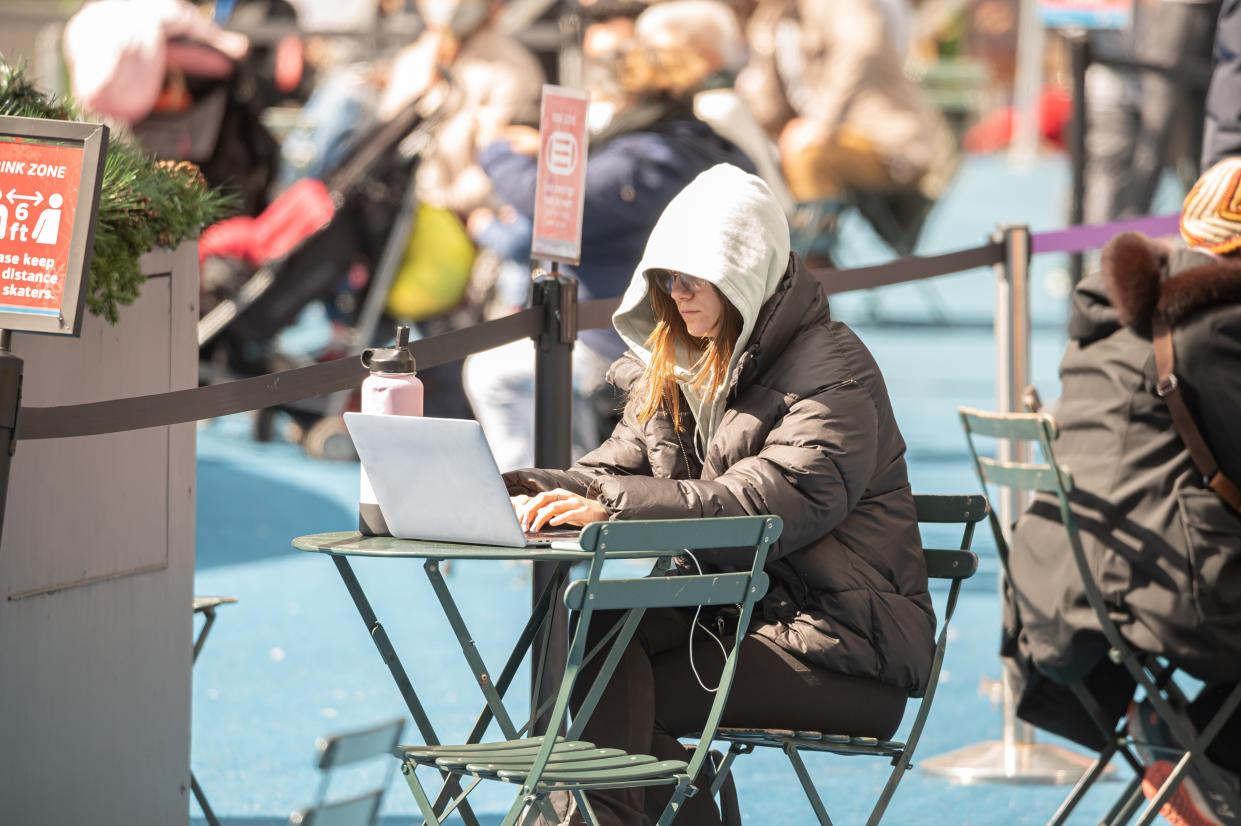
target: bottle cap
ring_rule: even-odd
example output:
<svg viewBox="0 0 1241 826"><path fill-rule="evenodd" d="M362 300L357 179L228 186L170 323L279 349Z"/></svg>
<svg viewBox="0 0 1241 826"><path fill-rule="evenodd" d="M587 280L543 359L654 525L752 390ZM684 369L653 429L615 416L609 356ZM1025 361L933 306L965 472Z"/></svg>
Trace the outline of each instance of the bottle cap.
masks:
<svg viewBox="0 0 1241 826"><path fill-rule="evenodd" d="M392 348L372 348L363 351L361 355L362 364L369 369L371 373L416 373L416 362L408 347L409 339L409 327L402 325L397 327L397 337L396 346Z"/></svg>

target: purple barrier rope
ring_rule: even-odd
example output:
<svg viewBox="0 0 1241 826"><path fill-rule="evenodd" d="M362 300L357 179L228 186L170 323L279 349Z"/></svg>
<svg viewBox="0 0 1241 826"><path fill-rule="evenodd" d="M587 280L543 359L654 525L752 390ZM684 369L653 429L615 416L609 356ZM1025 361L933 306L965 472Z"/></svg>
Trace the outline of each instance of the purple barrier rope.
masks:
<svg viewBox="0 0 1241 826"><path fill-rule="evenodd" d="M1031 253L1036 254L1056 252L1075 253L1100 248L1115 236L1125 231L1135 231L1151 236L1160 236L1178 233L1179 214L1148 216L1102 224L1077 226L1055 231L1033 234L1031 238Z"/></svg>

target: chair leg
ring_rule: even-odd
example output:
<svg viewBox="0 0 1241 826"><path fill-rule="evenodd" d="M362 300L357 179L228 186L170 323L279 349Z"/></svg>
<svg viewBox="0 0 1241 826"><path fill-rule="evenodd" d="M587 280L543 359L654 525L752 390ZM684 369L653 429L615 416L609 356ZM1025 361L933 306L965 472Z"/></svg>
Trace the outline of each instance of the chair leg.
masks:
<svg viewBox="0 0 1241 826"><path fill-rule="evenodd" d="M426 824L433 826L441 826L441 822L437 817L431 802L417 778L415 770L416 764L411 761L402 761L401 770L420 810Z"/></svg>
<svg viewBox="0 0 1241 826"><path fill-rule="evenodd" d="M1111 756L1116 752L1113 746L1101 753L1098 757L1079 778L1071 792L1063 801L1049 822L1047 826L1062 826L1089 789L1102 773L1110 761Z"/></svg>
<svg viewBox="0 0 1241 826"><path fill-rule="evenodd" d="M807 769L797 748L791 744L785 746L784 751L796 773L813 810L821 826L832 826L832 822L816 789L810 777Z"/></svg>
<svg viewBox="0 0 1241 826"><path fill-rule="evenodd" d="M514 826L522 821L522 816L533 801L533 796L529 795L519 795L502 821L500 826Z"/></svg>
<svg viewBox="0 0 1241 826"><path fill-rule="evenodd" d="M1102 821L1100 821L1101 826L1122 826L1130 820L1140 807L1144 799L1144 795L1142 791L1142 776L1140 775L1133 779Z"/></svg>
<svg viewBox="0 0 1241 826"><path fill-rule="evenodd" d="M682 804L689 795L692 787L690 779L677 784L668 803L663 812L656 826L668 826L679 811Z"/></svg>
<svg viewBox="0 0 1241 826"><path fill-rule="evenodd" d="M598 822L598 818L593 809L585 792L581 790L574 790L572 794L577 803L579 810L582 814L584 820L588 826L597 826Z"/></svg>
<svg viewBox="0 0 1241 826"><path fill-rule="evenodd" d="M709 792L714 797L718 794L728 777L732 764L738 755L753 751L753 745L747 747L732 742L720 765L716 768L715 777Z"/></svg>
<svg viewBox="0 0 1241 826"><path fill-rule="evenodd" d="M1186 753L1178 762L1173 771L1165 781L1154 798L1149 802L1135 826L1149 826L1159 814L1163 806L1168 801L1187 773L1189 765L1193 758L1192 753Z"/></svg>

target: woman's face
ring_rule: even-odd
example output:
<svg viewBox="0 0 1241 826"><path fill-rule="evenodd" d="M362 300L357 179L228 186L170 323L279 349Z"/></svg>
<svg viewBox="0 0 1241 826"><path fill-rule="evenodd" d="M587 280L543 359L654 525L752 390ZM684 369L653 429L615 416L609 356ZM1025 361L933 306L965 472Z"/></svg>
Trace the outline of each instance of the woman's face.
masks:
<svg viewBox="0 0 1241 826"><path fill-rule="evenodd" d="M668 273L664 278L665 287L674 301L688 332L694 337L703 338L713 336L718 332L723 314L723 300L719 292L710 282L680 273Z"/></svg>

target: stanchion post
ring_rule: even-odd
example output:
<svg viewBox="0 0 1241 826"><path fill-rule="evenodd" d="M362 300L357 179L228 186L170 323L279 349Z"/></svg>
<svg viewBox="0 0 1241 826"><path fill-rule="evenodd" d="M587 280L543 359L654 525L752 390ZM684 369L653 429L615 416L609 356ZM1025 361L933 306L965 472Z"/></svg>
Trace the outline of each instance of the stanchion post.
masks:
<svg viewBox="0 0 1241 826"><path fill-rule="evenodd" d="M18 413L20 407L23 366L23 360L11 352L11 330L0 330L0 537L3 533L4 514L11 461L16 447L15 437Z"/></svg>
<svg viewBox="0 0 1241 826"><path fill-rule="evenodd" d="M1090 759L1056 745L1035 743L1033 727L1016 718L1014 696L1008 681L1007 670L1002 668L1002 740L978 743L921 761L923 770L962 783L989 781L1022 784L1063 784L1075 782L1090 764ZM1022 224L999 227L991 240L1004 244L1005 260L994 267L996 279L996 307L994 325L996 360L996 407L1001 412L1016 412L1022 410L1021 393L1030 380L1030 331L1029 278L1031 243L1029 228ZM1026 504L1016 490L1004 489L996 503L999 521L1006 531ZM1029 462L1031 451L1028 445L1017 446L1003 439L997 449L997 459Z"/></svg>
<svg viewBox="0 0 1241 826"><path fill-rule="evenodd" d="M535 420L534 455L536 467L562 469L571 465L572 427L572 353L577 330L577 281L572 277L559 274L553 264L552 272L534 278L533 305L545 307L544 323L536 344L535 367ZM531 652L532 708L537 708L547 697L554 697L559 687L556 679L538 680L537 668L542 646L546 644L545 674L549 676L563 673L568 645L568 627L555 599L549 614L547 632L539 638ZM535 562L532 567L532 599L536 601L548 582L556 575L557 564L549 562ZM544 734L544 723L535 719L532 733ZM538 695L533 694L537 684Z"/></svg>
<svg viewBox="0 0 1241 826"><path fill-rule="evenodd" d="M1070 146L1071 166L1071 194L1069 214L1069 226L1077 226L1083 224L1084 212L1086 162L1086 132L1087 128L1086 75L1091 59L1089 41L1084 31L1078 31L1066 36L1070 52L1072 91L1071 140ZM1069 271L1071 282L1074 286L1081 280L1083 273L1083 253L1076 252L1069 255Z"/></svg>
<svg viewBox="0 0 1241 826"><path fill-rule="evenodd" d="M533 305L545 307L544 324L536 344L535 369L535 414L534 457L536 467L563 469L571 464L572 404L572 356L577 324L577 282L573 277L559 274L553 269L552 273L540 275L534 280Z"/></svg>

